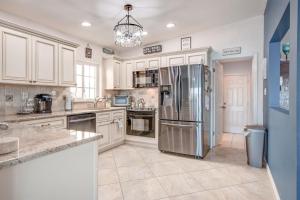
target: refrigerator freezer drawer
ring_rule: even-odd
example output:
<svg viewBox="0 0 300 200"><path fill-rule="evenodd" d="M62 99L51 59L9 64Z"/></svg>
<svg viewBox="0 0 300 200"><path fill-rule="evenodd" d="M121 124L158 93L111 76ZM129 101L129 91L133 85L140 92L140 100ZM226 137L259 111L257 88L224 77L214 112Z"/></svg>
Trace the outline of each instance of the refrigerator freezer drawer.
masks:
<svg viewBox="0 0 300 200"><path fill-rule="evenodd" d="M164 151L178 153L183 154L204 157L203 142L203 138L202 123L188 122L170 121L164 120L160 120L159 141L159 150Z"/></svg>

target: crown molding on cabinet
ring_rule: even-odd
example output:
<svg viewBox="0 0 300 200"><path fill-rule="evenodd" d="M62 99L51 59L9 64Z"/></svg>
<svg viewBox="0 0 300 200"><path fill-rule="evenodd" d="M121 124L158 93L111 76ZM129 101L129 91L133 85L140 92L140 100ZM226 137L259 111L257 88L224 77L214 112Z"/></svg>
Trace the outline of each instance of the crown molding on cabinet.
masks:
<svg viewBox="0 0 300 200"><path fill-rule="evenodd" d="M212 49L211 47L200 47L202 48L197 48L188 50L184 50L168 52L154 54L141 56L135 57L126 58L122 57L114 56L112 57L120 61L125 61L141 59L152 58L156 57L167 56L183 54L192 53L201 52L205 52L209 53L213 50Z"/></svg>
<svg viewBox="0 0 300 200"><path fill-rule="evenodd" d="M21 32L35 36L45 39L49 40L62 44L76 48L80 45L79 44L72 42L68 41L58 37L52 36L48 34L43 33L39 31L34 30L30 28L19 25L6 21L0 19L0 26L15 30Z"/></svg>

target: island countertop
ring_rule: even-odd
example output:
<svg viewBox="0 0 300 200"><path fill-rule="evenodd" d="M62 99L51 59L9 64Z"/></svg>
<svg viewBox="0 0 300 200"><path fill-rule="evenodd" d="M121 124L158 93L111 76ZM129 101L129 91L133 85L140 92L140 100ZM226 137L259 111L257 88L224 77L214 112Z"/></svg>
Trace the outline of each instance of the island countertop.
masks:
<svg viewBox="0 0 300 200"><path fill-rule="evenodd" d="M28 121L40 119L44 119L51 118L60 117L72 115L88 113L97 113L113 111L118 110L126 110L126 107L110 107L110 108L90 109L81 110L65 111L57 111L50 113L36 114L20 115L16 114L6 115L0 115L0 122L16 123L26 121Z"/></svg>
<svg viewBox="0 0 300 200"><path fill-rule="evenodd" d="M100 134L95 133L63 129L51 128L43 128L32 126L12 124L9 124L9 129L4 131L0 129L0 137L15 137L19 138L19 147L17 151L11 153L0 155L0 169L4 168L9 167L41 157L50 154L68 149L77 146L91 142L96 141L101 138Z"/></svg>

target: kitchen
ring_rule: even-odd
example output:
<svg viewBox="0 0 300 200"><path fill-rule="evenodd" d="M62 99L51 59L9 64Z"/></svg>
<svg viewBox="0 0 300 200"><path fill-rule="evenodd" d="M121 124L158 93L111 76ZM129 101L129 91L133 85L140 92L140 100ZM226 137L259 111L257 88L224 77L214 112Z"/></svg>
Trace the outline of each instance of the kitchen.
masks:
<svg viewBox="0 0 300 200"><path fill-rule="evenodd" d="M252 88L251 97L257 103L263 98L261 90L263 79L263 58L261 46L263 41L263 12L266 2L257 0L256 4L249 15L242 15L238 13L228 21L224 20L218 24L219 19L214 18L215 26L202 27L198 29L183 23L190 20L181 13L182 20L169 11L162 9L163 5L156 1L157 6L144 2L146 6L136 1L129 3L115 1L116 5L103 1L88 3L99 7L102 13L98 16L88 12L98 12L80 1L56 1L52 4L71 10L55 15L55 10L50 1L44 5L34 0L27 4L18 0L0 2L1 61L0 94L0 137L0 199L14 200L19 199L104 199L175 199L179 198L202 199L217 199L227 194L230 199L242 196L248 199L273 199L273 185L266 169L258 169L247 166L247 156L241 134L224 134L224 140L218 141L216 137L215 107L215 89L214 62L223 59L242 59L251 57L256 74L252 76L252 81L258 86ZM170 15L157 30L144 18L143 11L157 9ZM246 124L262 124L261 104L253 104L252 120ZM133 23L133 39L128 39L123 32L129 21ZM227 55L222 51L239 46L241 50ZM114 18L105 18L106 9L112 9L110 14L115 13ZM255 193L255 187L264 187L266 191ZM67 12L79 14L72 21ZM98 19L112 21L108 24L97 22ZM232 1L233 7L223 13L236 11L233 8L236 2ZM168 1L167 5L175 9L176 5ZM257 30L257 34L252 34L250 30ZM99 32L103 33L103 37L97 37ZM234 141L240 140L237 148ZM193 2L194 6L199 6L199 2ZM239 5L243 9L247 9L246 5ZM234 173L239 173L240 178L235 177ZM184 5L183 0L177 4ZM159 21L160 15L154 17ZM38 15L43 17L35 20Z"/></svg>

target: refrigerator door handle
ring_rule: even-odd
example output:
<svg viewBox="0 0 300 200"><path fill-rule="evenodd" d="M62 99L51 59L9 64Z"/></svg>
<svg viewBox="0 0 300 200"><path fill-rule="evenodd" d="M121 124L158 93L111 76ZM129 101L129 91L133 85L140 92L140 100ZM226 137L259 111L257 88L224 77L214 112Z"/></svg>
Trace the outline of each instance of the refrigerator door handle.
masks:
<svg viewBox="0 0 300 200"><path fill-rule="evenodd" d="M175 94L175 105L176 111L178 114L179 110L179 97L178 99L179 95L178 89L179 75L177 70L177 75L175 79L175 84L174 88Z"/></svg>
<svg viewBox="0 0 300 200"><path fill-rule="evenodd" d="M180 72L179 77L179 104L178 102L179 106L178 104L179 108L179 113L181 111L182 103L182 95L183 97L182 92L182 81L181 77L182 79L181 74Z"/></svg>
<svg viewBox="0 0 300 200"><path fill-rule="evenodd" d="M175 124L165 123L161 123L161 125L169 126L176 127L185 127L192 128L196 126L194 125L185 125Z"/></svg>

